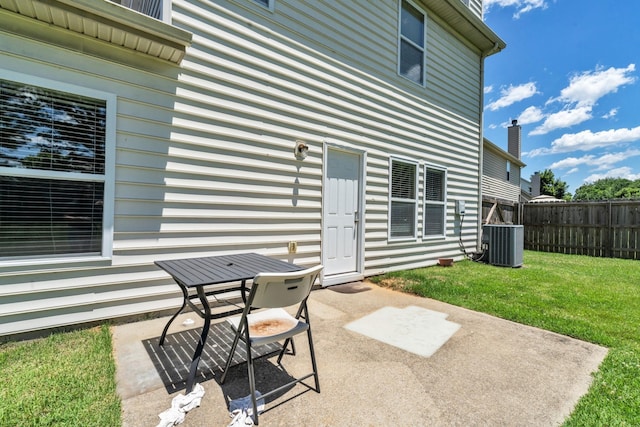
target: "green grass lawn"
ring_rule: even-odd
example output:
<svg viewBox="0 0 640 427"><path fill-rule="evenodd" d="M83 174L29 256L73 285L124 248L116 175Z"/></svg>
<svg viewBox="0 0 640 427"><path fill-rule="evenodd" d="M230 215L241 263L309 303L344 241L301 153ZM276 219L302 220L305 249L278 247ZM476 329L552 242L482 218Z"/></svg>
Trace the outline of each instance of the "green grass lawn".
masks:
<svg viewBox="0 0 640 427"><path fill-rule="evenodd" d="M48 337L31 341L0 344L0 426L5 427L53 426L114 427L121 425L120 400L116 392L115 365L112 354L111 334L107 325L102 327L52 335Z"/></svg>
<svg viewBox="0 0 640 427"><path fill-rule="evenodd" d="M610 351L595 376L589 392L579 402L572 416L565 422L565 426L640 426L640 262L631 260L609 259L525 251L523 268L506 268L468 261L457 262L452 268L433 267L387 274L372 278L373 282L525 324L538 327L608 347Z"/></svg>

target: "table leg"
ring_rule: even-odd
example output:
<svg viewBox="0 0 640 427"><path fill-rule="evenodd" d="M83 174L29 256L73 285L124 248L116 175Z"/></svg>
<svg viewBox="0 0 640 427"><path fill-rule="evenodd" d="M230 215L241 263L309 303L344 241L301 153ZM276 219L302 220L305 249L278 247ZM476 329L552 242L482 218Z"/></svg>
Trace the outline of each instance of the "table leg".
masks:
<svg viewBox="0 0 640 427"><path fill-rule="evenodd" d="M241 297L242 299L244 304L246 304L247 300L246 291L246 280L242 280L241 285Z"/></svg>
<svg viewBox="0 0 640 427"><path fill-rule="evenodd" d="M199 286L197 289L197 293L204 310L204 323L201 335L192 359L186 387L186 394L190 393L194 386L197 369L205 343L209 332L211 316L211 311L203 287Z"/></svg>
<svg viewBox="0 0 640 427"><path fill-rule="evenodd" d="M179 284L179 286L183 294L183 301L182 305L178 311L172 316L165 326L162 333L159 343L161 347L164 343L166 335L170 326L175 319L184 309L187 303L188 297L188 292L184 286Z"/></svg>

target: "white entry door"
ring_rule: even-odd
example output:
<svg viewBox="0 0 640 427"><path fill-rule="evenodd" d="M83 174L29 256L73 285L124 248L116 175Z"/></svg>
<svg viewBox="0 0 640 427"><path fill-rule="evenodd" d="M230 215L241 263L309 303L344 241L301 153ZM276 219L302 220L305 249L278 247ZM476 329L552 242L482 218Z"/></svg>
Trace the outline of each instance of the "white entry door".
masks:
<svg viewBox="0 0 640 427"><path fill-rule="evenodd" d="M329 279L328 284L331 280L326 276L357 274L360 269L360 253L361 221L364 217L360 208L361 190L362 160L363 156L359 153L333 148L328 145L327 150L323 197L323 258L325 282Z"/></svg>

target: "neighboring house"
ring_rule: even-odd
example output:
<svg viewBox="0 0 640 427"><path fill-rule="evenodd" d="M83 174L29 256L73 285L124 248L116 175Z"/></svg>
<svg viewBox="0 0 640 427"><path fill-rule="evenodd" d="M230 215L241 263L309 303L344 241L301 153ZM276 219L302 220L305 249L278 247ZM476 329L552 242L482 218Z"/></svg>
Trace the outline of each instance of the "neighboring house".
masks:
<svg viewBox="0 0 640 427"><path fill-rule="evenodd" d="M521 177L521 202L525 203L529 201L533 198L539 196L540 194L541 181L540 172L536 172L531 175L529 181Z"/></svg>
<svg viewBox="0 0 640 427"><path fill-rule="evenodd" d="M532 195L533 189L531 180L528 180L522 177L521 176L520 185L521 194L520 198L521 202L525 203L530 200L533 196Z"/></svg>
<svg viewBox="0 0 640 427"><path fill-rule="evenodd" d="M484 58L506 46L482 21L482 0L359 0L173 0L155 1L119 0L126 7L104 0L0 1L0 63L2 127L0 133L0 336L174 309L182 302L176 284L152 262L157 260L253 251L303 265L325 264L323 285L342 283L389 271L432 265L441 256L460 258L459 239L467 246L477 246L480 202L481 120ZM462 222L455 211L456 201L465 201L467 220Z"/></svg>
<svg viewBox="0 0 640 427"><path fill-rule="evenodd" d="M521 201L521 171L526 166L521 160L521 128L514 119L508 129L508 151L504 151L485 137L484 141L482 179L483 223L518 223L519 213L519 205Z"/></svg>

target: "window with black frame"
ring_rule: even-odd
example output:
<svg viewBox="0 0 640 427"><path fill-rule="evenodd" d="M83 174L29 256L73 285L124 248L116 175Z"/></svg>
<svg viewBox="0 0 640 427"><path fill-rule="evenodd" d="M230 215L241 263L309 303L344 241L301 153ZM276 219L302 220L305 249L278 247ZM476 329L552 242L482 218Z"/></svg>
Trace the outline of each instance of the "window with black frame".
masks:
<svg viewBox="0 0 640 427"><path fill-rule="evenodd" d="M96 255L101 253L103 238L103 216L105 173L106 101L7 80L0 80L0 259L53 257L76 255Z"/></svg>

